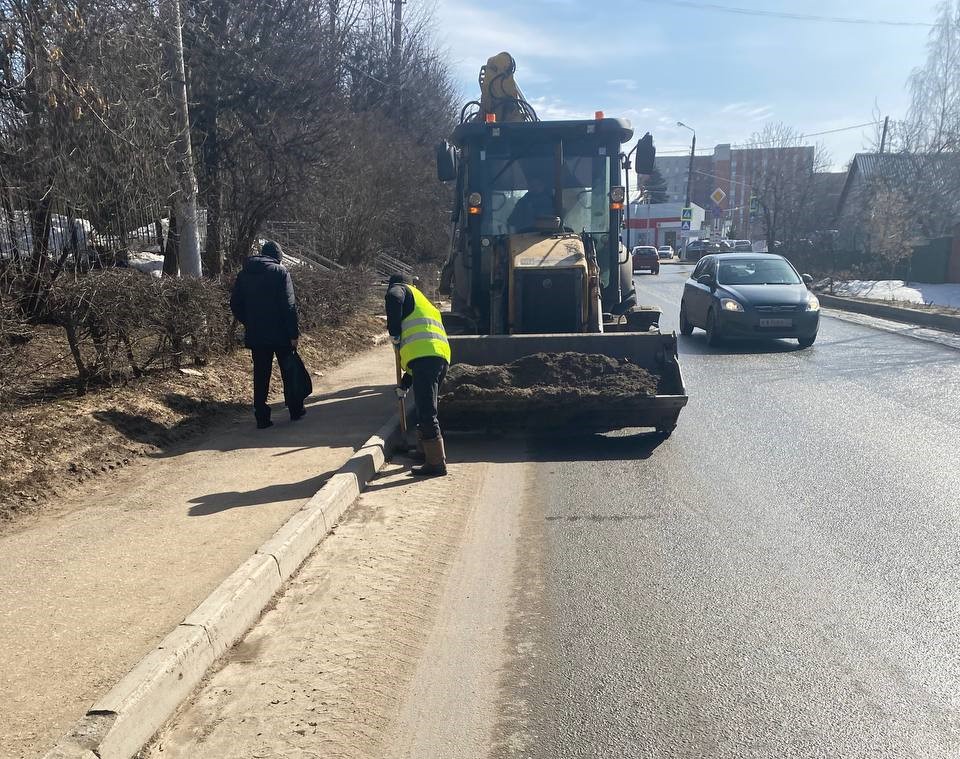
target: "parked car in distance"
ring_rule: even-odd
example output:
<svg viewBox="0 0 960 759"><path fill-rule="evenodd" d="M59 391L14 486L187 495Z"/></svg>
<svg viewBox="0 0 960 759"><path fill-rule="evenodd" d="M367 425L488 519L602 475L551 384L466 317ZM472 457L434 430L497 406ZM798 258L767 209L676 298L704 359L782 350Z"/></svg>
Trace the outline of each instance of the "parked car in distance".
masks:
<svg viewBox="0 0 960 759"><path fill-rule="evenodd" d="M818 335L820 302L806 287L813 279L808 275L800 275L786 259L775 254L740 253L734 252L721 255L711 254L702 258L685 284L680 307L680 333L689 336L696 326L706 331L708 345L717 345L723 338L795 338L802 349L811 346Z"/></svg>
<svg viewBox="0 0 960 759"><path fill-rule="evenodd" d="M753 252L753 248L751 240L733 240L731 241L727 241L733 244L733 251L738 252Z"/></svg>
<svg viewBox="0 0 960 759"><path fill-rule="evenodd" d="M635 246L632 251L633 271L636 272L645 270L649 270L651 274L659 274L660 264L659 254L656 247L650 246Z"/></svg>
<svg viewBox="0 0 960 759"><path fill-rule="evenodd" d="M691 261L698 261L705 253L706 242L702 240L693 240L687 244L684 254L684 260Z"/></svg>
<svg viewBox="0 0 960 759"><path fill-rule="evenodd" d="M658 247L658 254L660 259L665 260L671 260L675 257L675 253L673 247L668 245Z"/></svg>
<svg viewBox="0 0 960 759"><path fill-rule="evenodd" d="M723 239L713 242L708 239L701 239L690 242L687 247L685 259L692 262L697 261L705 255L730 252L734 250L733 241Z"/></svg>

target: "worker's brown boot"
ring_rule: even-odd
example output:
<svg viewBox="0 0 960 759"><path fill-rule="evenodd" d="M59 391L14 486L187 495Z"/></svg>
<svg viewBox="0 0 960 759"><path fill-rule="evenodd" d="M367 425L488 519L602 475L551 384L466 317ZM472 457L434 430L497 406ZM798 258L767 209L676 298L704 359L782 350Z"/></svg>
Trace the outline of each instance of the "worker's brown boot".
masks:
<svg viewBox="0 0 960 759"><path fill-rule="evenodd" d="M411 470L412 474L416 476L445 476L447 472L444 442L442 437L438 437L434 439L424 439L423 442L426 463L421 466L414 466Z"/></svg>
<svg viewBox="0 0 960 759"><path fill-rule="evenodd" d="M417 428L416 433L416 440L415 449L411 451L408 449L408 456L416 461L422 462L426 461L423 443L423 439L421 431Z"/></svg>

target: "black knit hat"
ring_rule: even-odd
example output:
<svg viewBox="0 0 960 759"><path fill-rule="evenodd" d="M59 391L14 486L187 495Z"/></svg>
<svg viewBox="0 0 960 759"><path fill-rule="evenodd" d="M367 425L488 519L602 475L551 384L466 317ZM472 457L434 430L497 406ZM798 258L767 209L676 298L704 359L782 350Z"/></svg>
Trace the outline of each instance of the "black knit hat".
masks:
<svg viewBox="0 0 960 759"><path fill-rule="evenodd" d="M282 262L283 253L279 244L273 241L266 241L261 249L260 255L262 256L271 258L279 262Z"/></svg>
<svg viewBox="0 0 960 759"><path fill-rule="evenodd" d="M397 273L390 276L388 283L388 287L392 287L397 284L412 285L413 281L411 277L405 274Z"/></svg>

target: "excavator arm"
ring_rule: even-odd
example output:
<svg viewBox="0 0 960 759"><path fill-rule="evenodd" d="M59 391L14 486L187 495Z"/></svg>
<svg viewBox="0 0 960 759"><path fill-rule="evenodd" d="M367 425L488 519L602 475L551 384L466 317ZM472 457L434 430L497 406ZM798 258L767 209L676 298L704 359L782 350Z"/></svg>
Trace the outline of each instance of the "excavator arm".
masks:
<svg viewBox="0 0 960 759"><path fill-rule="evenodd" d="M512 122L539 121L537 114L524 97L514 78L516 63L511 54L502 52L489 59L481 69L479 80L481 92L479 119L484 120L488 114L493 114L499 123Z"/></svg>

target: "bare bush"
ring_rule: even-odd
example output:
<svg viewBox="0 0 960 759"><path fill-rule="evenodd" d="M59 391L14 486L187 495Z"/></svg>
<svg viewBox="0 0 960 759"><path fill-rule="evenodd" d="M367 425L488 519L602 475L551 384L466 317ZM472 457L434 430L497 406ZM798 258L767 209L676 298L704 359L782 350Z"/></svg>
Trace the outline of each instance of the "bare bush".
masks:
<svg viewBox="0 0 960 759"><path fill-rule="evenodd" d="M0 292L0 405L4 405L16 396L23 367L23 345L30 339L30 328L18 305L10 296Z"/></svg>
<svg viewBox="0 0 960 759"><path fill-rule="evenodd" d="M336 272L328 272L312 267L301 266L291 270L297 298L300 326L303 331L311 331L324 326L342 326L369 301L371 285L376 277L372 271L362 268L350 268Z"/></svg>

